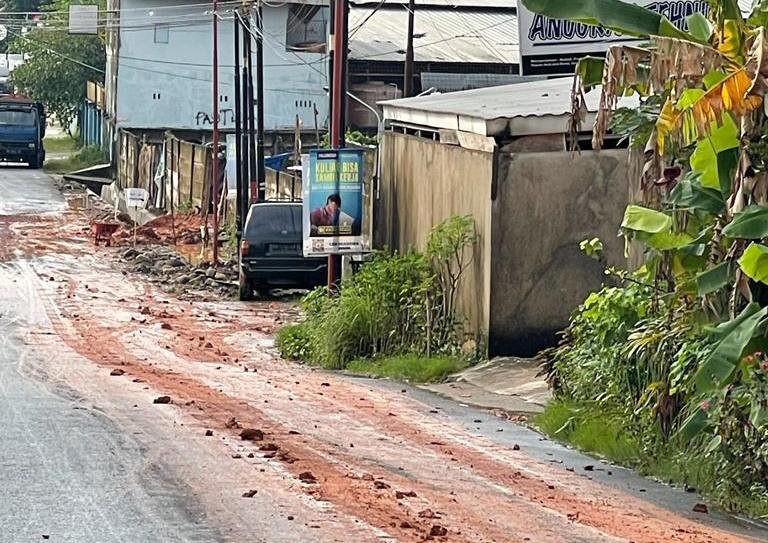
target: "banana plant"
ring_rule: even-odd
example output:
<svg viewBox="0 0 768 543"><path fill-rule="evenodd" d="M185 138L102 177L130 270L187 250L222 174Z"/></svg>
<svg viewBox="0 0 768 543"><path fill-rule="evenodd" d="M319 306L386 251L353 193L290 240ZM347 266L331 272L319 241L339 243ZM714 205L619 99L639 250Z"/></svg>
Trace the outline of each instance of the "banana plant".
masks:
<svg viewBox="0 0 768 543"><path fill-rule="evenodd" d="M571 129L578 132L586 102L583 96L599 85L601 96L593 130L593 147L599 151L621 97L633 94L654 107L650 130L643 131L646 162L640 182L645 192L643 201L628 206L621 229L626 237L646 246L646 262L662 262L665 267L660 273L684 307L697 298L703 313L716 325L711 328L712 354L703 361L694 379L696 392L704 403L731 380L741 360L765 334L768 317L768 301L758 295L768 283L768 125L764 98L768 90L768 0L755 0L750 16L744 18L736 0L711 0L709 13L688 16L685 29L676 28L668 19L645 8L619 0L520 0L526 8L548 17L598 25L625 36L645 38L643 46L619 43L608 48L605 58L585 57L576 65ZM706 427L706 409L694 410L684 425L686 433Z"/></svg>

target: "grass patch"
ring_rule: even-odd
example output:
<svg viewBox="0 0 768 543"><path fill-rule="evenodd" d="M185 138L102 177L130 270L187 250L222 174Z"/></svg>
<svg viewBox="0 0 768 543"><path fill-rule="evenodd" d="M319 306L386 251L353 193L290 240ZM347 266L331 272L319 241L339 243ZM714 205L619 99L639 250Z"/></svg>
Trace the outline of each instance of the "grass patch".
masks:
<svg viewBox="0 0 768 543"><path fill-rule="evenodd" d="M44 147L47 153L55 153L59 154L68 153L75 153L79 147L79 142L74 138L67 136L62 136L58 137L44 137Z"/></svg>
<svg viewBox="0 0 768 543"><path fill-rule="evenodd" d="M49 160L44 165L45 172L63 174L68 173L92 166L105 163L106 159L105 152L96 147L87 147L74 154L66 158Z"/></svg>
<svg viewBox="0 0 768 543"><path fill-rule="evenodd" d="M454 357L440 356L428 358L416 355L400 355L394 356L355 360L349 363L346 370L353 373L375 377L390 378L415 383L421 383L440 382L450 375L468 367L466 362Z"/></svg>
<svg viewBox="0 0 768 543"><path fill-rule="evenodd" d="M543 413L532 419L533 425L555 441L566 443L582 451L605 459L616 464L632 468L641 474L669 484L692 487L727 510L744 513L755 518L768 519L768 496L763 489L754 488L752 493L744 493L733 481L723 480L721 469L722 464L717 457L705 454L706 442L693 443L687 446L673 439L666 443L647 446L645 451L633 436L628 433L618 413L607 411L593 403L568 400L557 400L550 403Z"/></svg>
<svg viewBox="0 0 768 543"><path fill-rule="evenodd" d="M624 430L621 420L589 404L563 401L554 401L548 405L544 412L533 419L533 424L554 440L568 443L584 451L623 465L634 466L638 465L642 458L640 446Z"/></svg>

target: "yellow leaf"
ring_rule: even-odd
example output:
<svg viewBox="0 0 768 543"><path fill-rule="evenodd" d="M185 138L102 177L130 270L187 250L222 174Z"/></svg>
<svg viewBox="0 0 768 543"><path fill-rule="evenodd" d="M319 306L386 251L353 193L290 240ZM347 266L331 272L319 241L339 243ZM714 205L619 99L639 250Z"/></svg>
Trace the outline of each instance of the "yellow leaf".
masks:
<svg viewBox="0 0 768 543"><path fill-rule="evenodd" d="M762 103L762 96L747 95L752 83L752 79L743 66L742 68L728 75L717 84L713 86L698 99L686 102L684 107L676 106L668 100L665 104L657 121L659 152L664 153L663 144L667 138L674 138L687 145L709 134L713 126L722 126L724 113L731 113L737 117L741 116L759 107Z"/></svg>
<svg viewBox="0 0 768 543"><path fill-rule="evenodd" d="M724 21L717 49L723 54L728 57L739 62L743 62L743 34L739 22L733 19Z"/></svg>

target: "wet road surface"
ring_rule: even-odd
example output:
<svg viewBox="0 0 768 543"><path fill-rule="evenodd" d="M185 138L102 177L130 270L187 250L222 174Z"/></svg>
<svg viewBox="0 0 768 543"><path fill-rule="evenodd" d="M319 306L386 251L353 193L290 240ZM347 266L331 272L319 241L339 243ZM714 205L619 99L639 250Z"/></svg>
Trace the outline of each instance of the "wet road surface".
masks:
<svg viewBox="0 0 768 543"><path fill-rule="evenodd" d="M35 541L48 534L51 541L262 541L266 542L349 541L585 542L735 542L768 540L768 530L716 512L705 516L691 511L700 498L661 485L565 449L510 421L397 384L347 378L280 361L273 348L273 331L295 311L283 302L183 301L158 291L141 278L122 274L117 249L96 248L86 239L87 223L36 171L0 169L0 412L4 425L0 443L0 474L5 485L0 512L0 541ZM239 434L246 427L263 431L263 441L244 441ZM161 394L172 398L167 406L152 403Z"/></svg>
<svg viewBox="0 0 768 543"><path fill-rule="evenodd" d="M140 444L101 412L88 407L76 393L66 387L52 385L47 373L53 370L52 360L29 346L45 324L46 316L34 291L34 284L23 282L16 270L25 263L11 264L0 262L0 449L0 479L2 486L0 513L0 541L13 542L37 541L48 535L51 540L84 543L114 541L212 541L218 539L216 531L206 526L203 509L159 466L148 465ZM0 213L4 215L56 213L67 206L46 174L17 168L0 168Z"/></svg>

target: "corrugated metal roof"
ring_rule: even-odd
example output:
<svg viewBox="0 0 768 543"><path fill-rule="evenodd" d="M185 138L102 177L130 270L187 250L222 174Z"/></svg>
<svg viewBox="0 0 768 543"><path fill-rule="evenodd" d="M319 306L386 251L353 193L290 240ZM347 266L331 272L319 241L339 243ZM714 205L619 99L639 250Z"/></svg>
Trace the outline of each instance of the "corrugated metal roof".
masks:
<svg viewBox="0 0 768 543"><path fill-rule="evenodd" d="M517 4L517 0L416 0L418 9L426 6L431 7L435 6L457 8L501 8L503 9L516 8ZM382 3L382 0L350 0L350 7L374 7ZM407 5L410 0L383 0L384 5Z"/></svg>
<svg viewBox="0 0 768 543"><path fill-rule="evenodd" d="M570 76L551 80L536 81L440 94L386 101L382 102L385 120L396 121L427 127L461 130L491 136L509 132L514 135L559 133L565 131L565 124L571 109L571 91L573 80ZM596 89L586 95L588 112L594 113L598 110L600 91ZM638 103L636 98L623 98L620 104L628 106Z"/></svg>
<svg viewBox="0 0 768 543"><path fill-rule="evenodd" d="M519 60L517 17L512 9L495 11L447 8L417 11L414 28L414 56L416 62L448 62L518 64ZM408 6L392 5L376 11L372 8L351 7L349 16L350 34L350 60L389 61L403 61L405 56Z"/></svg>
<svg viewBox="0 0 768 543"><path fill-rule="evenodd" d="M421 72L421 89L428 89L433 88L440 92L450 92L520 83L533 80L529 77L513 74L479 73L455 73L433 72ZM534 77L533 79L547 79L543 77Z"/></svg>

